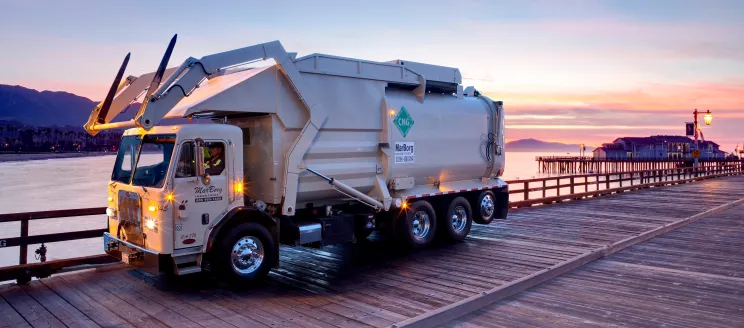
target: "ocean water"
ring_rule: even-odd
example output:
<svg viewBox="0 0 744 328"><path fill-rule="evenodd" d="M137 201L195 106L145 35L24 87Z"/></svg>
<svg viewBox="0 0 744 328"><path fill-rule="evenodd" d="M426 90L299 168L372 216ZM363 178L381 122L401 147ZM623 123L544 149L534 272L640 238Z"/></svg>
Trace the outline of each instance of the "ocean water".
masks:
<svg viewBox="0 0 744 328"><path fill-rule="evenodd" d="M107 188L115 155L0 163L0 213L10 213L106 206ZM29 235L48 234L72 231L105 228L106 224L103 215L55 219L35 220L29 223ZM507 152L505 175L505 180L526 179L544 176L538 173L538 167L535 157L549 155L567 155L563 154L520 152ZM102 254L102 238L89 239L46 244L48 249L47 260ZM18 247L0 248L0 267L18 264ZM20 230L20 222L0 223L0 239L19 236ZM28 245L28 263L38 262L34 253L39 245Z"/></svg>

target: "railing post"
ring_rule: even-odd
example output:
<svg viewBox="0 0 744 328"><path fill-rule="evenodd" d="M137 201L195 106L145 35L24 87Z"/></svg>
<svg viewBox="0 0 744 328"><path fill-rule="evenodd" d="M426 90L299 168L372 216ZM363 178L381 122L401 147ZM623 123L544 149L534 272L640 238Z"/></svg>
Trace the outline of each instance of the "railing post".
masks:
<svg viewBox="0 0 744 328"><path fill-rule="evenodd" d="M543 180L542 183L542 197L545 198L546 198L546 181L548 180Z"/></svg>
<svg viewBox="0 0 744 328"><path fill-rule="evenodd" d="M606 181L605 179L606 185L606 189L610 189L610 176L608 173L605 177Z"/></svg>
<svg viewBox="0 0 744 328"><path fill-rule="evenodd" d="M524 199L525 201L529 200L529 182L525 181L524 184Z"/></svg>
<svg viewBox="0 0 744 328"><path fill-rule="evenodd" d="M27 250L28 246L24 244L20 246L19 263L20 264L27 264L27 255L28 257ZM29 221L28 219L24 219L22 220L21 221L21 226L20 237L23 238L28 237L28 229Z"/></svg>
<svg viewBox="0 0 744 328"><path fill-rule="evenodd" d="M571 177L570 180L570 194L574 195L572 194L576 193L574 191L574 177Z"/></svg>

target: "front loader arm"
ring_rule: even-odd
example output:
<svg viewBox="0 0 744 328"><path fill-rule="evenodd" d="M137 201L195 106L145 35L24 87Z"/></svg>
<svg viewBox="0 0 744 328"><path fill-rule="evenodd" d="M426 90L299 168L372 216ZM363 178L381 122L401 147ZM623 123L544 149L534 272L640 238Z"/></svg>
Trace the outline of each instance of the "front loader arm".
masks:
<svg viewBox="0 0 744 328"><path fill-rule="evenodd" d="M155 72L151 72L137 77L133 76L129 76L121 82L116 92L117 94L111 103L110 107L104 118L99 115L104 102L99 103L97 107L92 111L88 121L83 127L92 135L96 135L101 130L109 128L117 128L114 123L110 123L113 119L123 111L145 92L148 84L154 76ZM165 71L165 76L170 76L175 70L175 68L170 68ZM131 123L123 122L125 126L131 126Z"/></svg>
<svg viewBox="0 0 744 328"><path fill-rule="evenodd" d="M279 41L265 43L215 54L206 56L199 59L190 58L173 71L165 83L160 84L158 90L152 92L131 121L115 123L95 123L85 128L90 132L105 129L128 127L138 127L148 130L156 125L185 97L189 96L193 90L199 86L204 79L210 79L221 75L229 68L259 60L274 59L279 70L283 73L301 101L307 109L310 117L285 157L286 167L284 182L284 200L282 206L282 215L294 215L299 175L304 170L302 160L327 116L323 107L304 80L289 54L285 50ZM157 80L158 76L148 80L144 76L138 79L116 99L122 98L129 89L143 90L149 80ZM166 62L172 47L172 44L167 51L161 66ZM141 79L144 86L133 88ZM115 109L109 114L118 113Z"/></svg>

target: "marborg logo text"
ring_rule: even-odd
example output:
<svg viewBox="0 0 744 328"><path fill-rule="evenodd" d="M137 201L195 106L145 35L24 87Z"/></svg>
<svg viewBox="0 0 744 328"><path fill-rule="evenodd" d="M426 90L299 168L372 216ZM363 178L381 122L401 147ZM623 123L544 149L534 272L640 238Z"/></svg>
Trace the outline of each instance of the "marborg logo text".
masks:
<svg viewBox="0 0 744 328"><path fill-rule="evenodd" d="M197 194L214 193L221 193L223 189L215 186L204 187L198 186L194 188L194 192Z"/></svg>
<svg viewBox="0 0 744 328"><path fill-rule="evenodd" d="M413 150L414 145L400 144L396 144L395 147L395 151L400 152L412 152Z"/></svg>

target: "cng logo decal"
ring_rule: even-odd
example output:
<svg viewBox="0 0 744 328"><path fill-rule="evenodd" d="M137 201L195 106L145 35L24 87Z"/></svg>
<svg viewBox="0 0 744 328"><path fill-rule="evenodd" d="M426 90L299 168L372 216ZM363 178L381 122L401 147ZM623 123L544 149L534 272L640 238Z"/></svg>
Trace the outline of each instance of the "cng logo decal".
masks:
<svg viewBox="0 0 744 328"><path fill-rule="evenodd" d="M404 138L405 138L412 127L414 123L414 121L408 112L405 107L401 107L401 109L395 117L393 122L400 132Z"/></svg>

